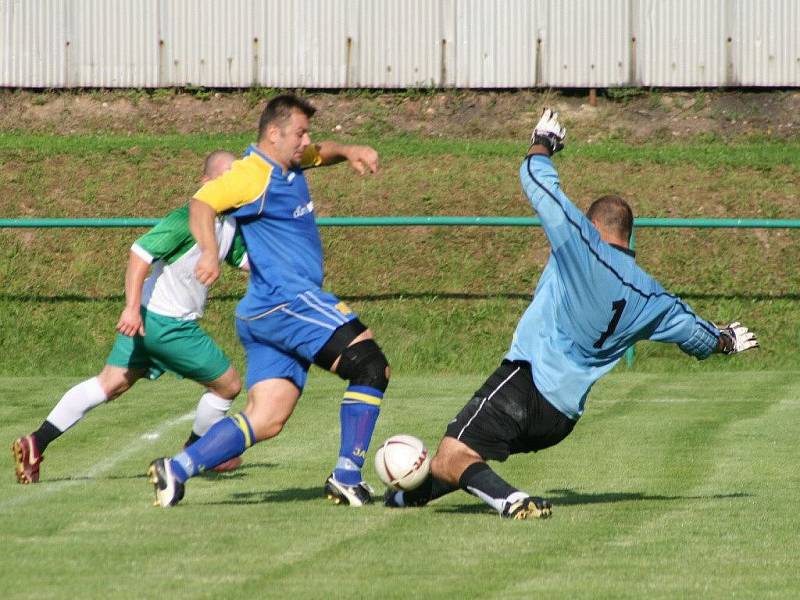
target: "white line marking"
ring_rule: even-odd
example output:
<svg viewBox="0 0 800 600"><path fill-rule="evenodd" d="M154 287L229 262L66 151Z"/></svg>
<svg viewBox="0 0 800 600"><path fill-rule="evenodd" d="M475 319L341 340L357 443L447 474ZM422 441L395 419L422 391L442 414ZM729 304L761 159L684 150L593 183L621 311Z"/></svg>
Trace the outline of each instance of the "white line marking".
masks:
<svg viewBox="0 0 800 600"><path fill-rule="evenodd" d="M43 498L78 484L85 483L87 479L93 479L111 470L118 464L139 451L144 447L159 439L173 427L193 419L196 413L192 412L162 423L154 430L143 434L135 441L120 451L92 465L88 470L72 479L50 483L38 484L20 485L20 494L0 503L0 514L19 504Z"/></svg>

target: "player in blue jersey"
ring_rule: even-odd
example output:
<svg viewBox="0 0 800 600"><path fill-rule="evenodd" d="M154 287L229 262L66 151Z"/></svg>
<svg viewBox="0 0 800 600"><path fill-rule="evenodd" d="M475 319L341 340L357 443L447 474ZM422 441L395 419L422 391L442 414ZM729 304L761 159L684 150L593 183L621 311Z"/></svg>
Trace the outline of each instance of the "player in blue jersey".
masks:
<svg viewBox="0 0 800 600"><path fill-rule="evenodd" d="M218 276L216 241L211 226L218 213L235 215L247 247L251 273L248 291L236 308L236 330L246 351L248 402L243 412L216 423L202 438L175 457L154 460L148 471L160 506L173 506L183 497L185 480L242 452L254 443L275 437L290 417L305 385L308 370L313 363L349 381L340 408L340 446L338 459L325 484L326 495L337 503L360 506L371 501L371 489L362 479L361 469L389 379L389 365L371 332L343 302L323 289L322 246L303 169L347 160L357 172L376 172L378 156L372 148L326 142L311 144L308 124L316 109L304 100L288 94L270 100L260 118L258 140L227 174L199 189L190 204L192 231L203 253L196 267L198 279L209 286Z"/></svg>
<svg viewBox="0 0 800 600"><path fill-rule="evenodd" d="M432 463L432 476L421 487L408 493L388 491L383 499L389 507L418 506L459 488L482 499L506 518L519 519L550 517L551 505L547 500L531 496L505 482L487 465L486 460L504 461L510 454L533 452L555 445L568 436L583 413L586 399L593 384L616 365L627 349L640 339L675 343L685 352L702 360L714 352L732 354L758 346L754 334L737 322L720 328L696 315L681 299L666 292L660 284L637 265L629 245L634 216L627 202L616 196L605 196L595 201L584 216L563 193L551 156L563 147L565 132L556 115L547 108L532 135L530 151L519 170L523 188L540 218L552 252L538 283L532 302L520 320L503 363L448 425Z"/></svg>

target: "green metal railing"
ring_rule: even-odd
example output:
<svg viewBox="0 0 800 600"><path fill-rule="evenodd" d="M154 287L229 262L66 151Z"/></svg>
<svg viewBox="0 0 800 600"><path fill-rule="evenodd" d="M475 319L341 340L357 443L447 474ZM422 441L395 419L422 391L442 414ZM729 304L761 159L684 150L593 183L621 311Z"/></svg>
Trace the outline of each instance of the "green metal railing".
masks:
<svg viewBox="0 0 800 600"><path fill-rule="evenodd" d="M363 227L368 226L382 227L393 226L541 226L541 220L535 217L433 216L426 217L416 216L394 216L392 217L321 217L316 219L319 226ZM800 229L800 220L781 219L689 218L637 218L634 222L635 228L728 228L751 229ZM105 228L152 227L160 220L144 218L62 218L2 218L0 222L0 228ZM632 367L635 359L635 351L632 346L626 353L626 362L628 367ZM634 229L630 242L630 248L635 249L636 237Z"/></svg>
<svg viewBox="0 0 800 600"><path fill-rule="evenodd" d="M319 217L316 222L321 226L346 226L350 227L369 226L541 226L541 219L533 217L441 216L382 216L380 217ZM105 228L148 227L155 225L159 219L143 218L0 218L0 228ZM636 227L671 228L800 228L800 220L774 219L741 219L721 218L717 219L637 218L635 222Z"/></svg>

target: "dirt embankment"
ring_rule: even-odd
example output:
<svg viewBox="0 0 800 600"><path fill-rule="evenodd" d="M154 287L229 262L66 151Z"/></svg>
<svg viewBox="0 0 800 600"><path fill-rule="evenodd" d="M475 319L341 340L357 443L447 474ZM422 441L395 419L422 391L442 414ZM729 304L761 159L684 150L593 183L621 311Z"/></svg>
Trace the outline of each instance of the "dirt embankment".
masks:
<svg viewBox="0 0 800 600"><path fill-rule="evenodd" d="M613 135L635 142L656 139L662 141L683 136L709 135L725 139L761 135L785 138L800 135L800 91L650 91L622 89L601 93L595 106L590 105L588 95L582 92L474 91L417 92L411 91L382 93L346 91L335 93L311 93L307 95L319 109L315 122L315 133L358 137L412 133L431 137L511 139L527 135L543 105L553 105L562 113L572 139L589 140ZM157 90L36 92L0 90L0 131L28 130L59 134L107 132L124 133L233 133L253 131L265 101L277 92L256 90L234 92Z"/></svg>

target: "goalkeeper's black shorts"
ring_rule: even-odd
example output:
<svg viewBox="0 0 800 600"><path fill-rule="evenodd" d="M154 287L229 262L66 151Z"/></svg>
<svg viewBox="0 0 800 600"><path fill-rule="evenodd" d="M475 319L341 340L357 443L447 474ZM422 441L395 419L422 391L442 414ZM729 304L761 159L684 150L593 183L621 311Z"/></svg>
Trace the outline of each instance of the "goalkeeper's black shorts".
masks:
<svg viewBox="0 0 800 600"><path fill-rule="evenodd" d="M555 445L565 438L573 429L575 422L554 408L539 392L534 384L529 363L522 361L504 361L454 419L448 424L446 435L458 439L476 452L485 460L505 461L510 454L533 452Z"/></svg>

